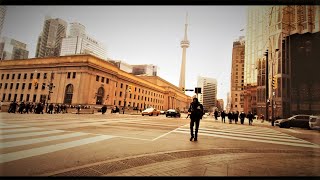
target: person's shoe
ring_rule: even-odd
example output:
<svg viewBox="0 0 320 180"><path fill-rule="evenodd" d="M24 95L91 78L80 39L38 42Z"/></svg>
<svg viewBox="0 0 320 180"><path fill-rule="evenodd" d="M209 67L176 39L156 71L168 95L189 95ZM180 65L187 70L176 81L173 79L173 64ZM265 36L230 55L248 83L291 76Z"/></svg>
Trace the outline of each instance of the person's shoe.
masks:
<svg viewBox="0 0 320 180"><path fill-rule="evenodd" d="M195 139L194 137L194 141L197 141L197 136Z"/></svg>
<svg viewBox="0 0 320 180"><path fill-rule="evenodd" d="M194 137L192 136L191 135L190 141L192 141Z"/></svg>

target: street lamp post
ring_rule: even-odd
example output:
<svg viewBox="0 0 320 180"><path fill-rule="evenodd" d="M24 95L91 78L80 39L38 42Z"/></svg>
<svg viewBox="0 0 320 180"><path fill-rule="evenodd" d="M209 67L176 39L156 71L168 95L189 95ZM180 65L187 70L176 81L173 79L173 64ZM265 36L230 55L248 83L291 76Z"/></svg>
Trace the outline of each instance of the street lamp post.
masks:
<svg viewBox="0 0 320 180"><path fill-rule="evenodd" d="M265 75L265 88L266 94L265 92L266 97L265 100L266 106L265 104L266 110L265 108L266 119L269 120L268 110L269 108L269 98L268 100L269 93L268 78L268 50L266 50L266 52L264 54L266 57Z"/></svg>
<svg viewBox="0 0 320 180"><path fill-rule="evenodd" d="M274 106L275 100L274 102L275 94L275 88L272 88L272 94L271 98L272 102L271 100L272 119L272 126L274 126ZM277 51L279 51L279 49L275 49L275 53L273 55L271 51L272 63L272 79L274 75L274 62L275 58L274 58Z"/></svg>

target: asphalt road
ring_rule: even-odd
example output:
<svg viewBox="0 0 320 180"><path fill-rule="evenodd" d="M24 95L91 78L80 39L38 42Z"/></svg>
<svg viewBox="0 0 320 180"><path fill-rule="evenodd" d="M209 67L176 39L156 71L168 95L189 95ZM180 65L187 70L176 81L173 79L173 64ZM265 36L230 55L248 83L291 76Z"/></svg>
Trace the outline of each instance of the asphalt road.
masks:
<svg viewBox="0 0 320 180"><path fill-rule="evenodd" d="M16 114L0 113L0 127L1 131L0 142L0 175L5 176L133 176L294 176L298 175L309 176L319 176L320 158L320 135L319 131L295 128L285 129L273 127L267 122L254 121L253 126L249 126L247 119L244 125L225 123L208 117L201 120L198 141L189 141L190 136L189 121L184 115L180 118L167 118L163 115L150 117L138 115L116 114L31 114Z"/></svg>

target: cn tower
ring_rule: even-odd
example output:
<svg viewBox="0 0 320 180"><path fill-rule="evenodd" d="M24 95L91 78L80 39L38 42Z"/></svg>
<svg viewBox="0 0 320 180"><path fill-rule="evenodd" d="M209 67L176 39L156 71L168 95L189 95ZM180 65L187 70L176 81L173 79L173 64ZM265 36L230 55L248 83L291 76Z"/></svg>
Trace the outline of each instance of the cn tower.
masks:
<svg viewBox="0 0 320 180"><path fill-rule="evenodd" d="M181 89L185 89L185 75L186 59L186 48L188 48L190 43L189 42L187 38L187 29L188 25L187 18L188 20L188 15L187 13L186 18L185 31L184 38L181 42L182 54L182 61L180 75L179 88Z"/></svg>

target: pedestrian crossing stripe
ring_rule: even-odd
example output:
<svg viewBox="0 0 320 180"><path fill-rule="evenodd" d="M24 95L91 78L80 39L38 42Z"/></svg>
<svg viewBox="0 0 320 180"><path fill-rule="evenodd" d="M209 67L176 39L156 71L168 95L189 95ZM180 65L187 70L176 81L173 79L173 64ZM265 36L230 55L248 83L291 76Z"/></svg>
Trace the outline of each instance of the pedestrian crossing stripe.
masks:
<svg viewBox="0 0 320 180"><path fill-rule="evenodd" d="M0 154L0 163L2 163L9 162L17 160L31 157L45 154L54 152L79 146L93 143L109 139L114 137L115 136L104 135L100 135L94 137L86 138L69 142L60 143L36 148L14 152L4 154Z"/></svg>
<svg viewBox="0 0 320 180"><path fill-rule="evenodd" d="M246 135L262 135L264 137L276 137L284 139L298 139L294 137L289 135L285 136L283 136L283 133L276 131L272 132L267 130L260 129L260 130L258 129L254 131L252 130L240 130L242 131L232 129L228 130L230 129L222 130L218 129L214 129L214 131L218 132L229 133L233 134L234 133ZM213 129L202 128L201 129L205 131L207 130L209 131Z"/></svg>
<svg viewBox="0 0 320 180"><path fill-rule="evenodd" d="M229 133L219 132L214 129L206 130L201 129L203 128L199 128L199 132L201 135L208 136L224 138L239 140L250 141L268 143L285 145L296 146L305 147L316 148L320 148L320 146L316 144L296 138L291 140L289 139L284 139L277 137L272 138L268 137L264 137L262 134L258 136L253 133L252 136L238 134L236 133ZM179 128L174 131L176 133L181 133L190 134L190 129L183 128ZM283 133L283 137L286 137L290 135L288 135Z"/></svg>
<svg viewBox="0 0 320 180"><path fill-rule="evenodd" d="M57 140L60 140L75 137L81 136L88 135L88 133L76 132L74 133L72 133L60 135L45 137L37 138L25 140L13 141L8 142L0 143L0 148L6 148L20 146L33 144L45 142Z"/></svg>
<svg viewBox="0 0 320 180"><path fill-rule="evenodd" d="M10 139L24 137L30 137L35 136L46 135L58 133L64 132L66 131L60 130L52 130L48 131L44 131L36 132L22 133L16 134L2 135L0 136L0 140L6 139Z"/></svg>

